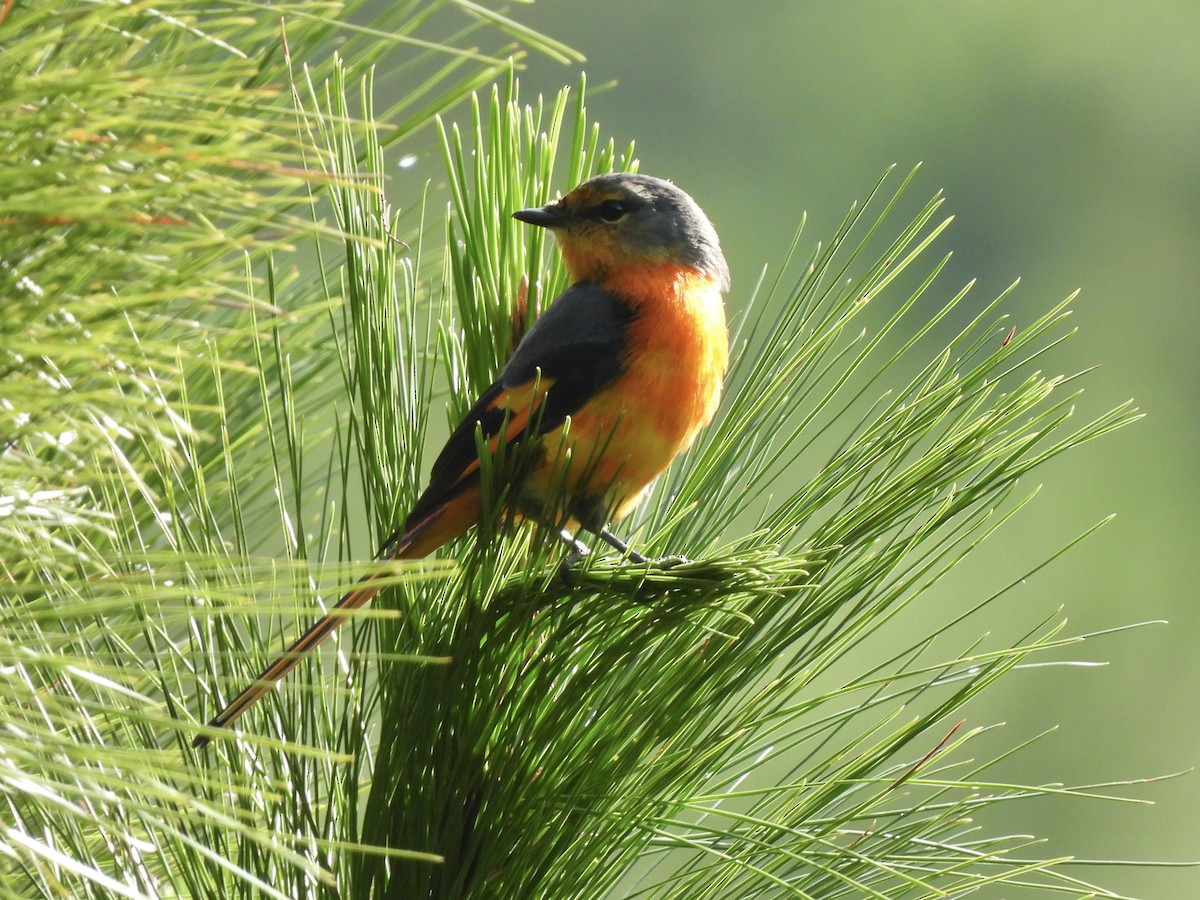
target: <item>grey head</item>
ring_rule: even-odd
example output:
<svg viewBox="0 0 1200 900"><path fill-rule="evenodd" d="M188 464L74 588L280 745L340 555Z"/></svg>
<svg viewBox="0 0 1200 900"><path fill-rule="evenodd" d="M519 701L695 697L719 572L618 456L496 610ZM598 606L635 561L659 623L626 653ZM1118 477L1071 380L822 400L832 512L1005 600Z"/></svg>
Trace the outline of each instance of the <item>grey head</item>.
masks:
<svg viewBox="0 0 1200 900"><path fill-rule="evenodd" d="M650 263L678 263L696 270L715 280L724 291L728 289L729 273L715 229L703 211L687 193L666 180L647 175L628 173L611 173L591 177L558 200L543 207L521 210L513 216L522 221L551 229L555 234L568 267L575 278L601 281L615 269Z"/></svg>

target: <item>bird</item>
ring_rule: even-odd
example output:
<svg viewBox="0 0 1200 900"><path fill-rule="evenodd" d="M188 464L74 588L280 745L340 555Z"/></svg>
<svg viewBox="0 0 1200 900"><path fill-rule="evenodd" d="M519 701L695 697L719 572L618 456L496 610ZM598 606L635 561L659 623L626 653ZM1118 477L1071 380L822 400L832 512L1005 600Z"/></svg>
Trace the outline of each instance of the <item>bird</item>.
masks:
<svg viewBox="0 0 1200 900"><path fill-rule="evenodd" d="M505 493L507 507L518 517L543 524L566 523L558 532L570 550L562 565L567 569L590 550L579 538L580 530L591 533L636 564L650 562L609 530L641 502L655 478L686 448L717 411L728 364L728 339L724 303L731 276L714 226L691 196L667 180L637 173L606 173L589 178L553 202L512 213L518 221L553 233L571 283L526 331L497 377L472 406L433 463L428 485L398 530L382 545L378 559L421 559L466 532L481 520L484 492L477 432L492 453L500 444L530 454ZM231 725L347 619L344 612L365 606L381 589L369 574L217 714L192 744L199 749Z"/></svg>

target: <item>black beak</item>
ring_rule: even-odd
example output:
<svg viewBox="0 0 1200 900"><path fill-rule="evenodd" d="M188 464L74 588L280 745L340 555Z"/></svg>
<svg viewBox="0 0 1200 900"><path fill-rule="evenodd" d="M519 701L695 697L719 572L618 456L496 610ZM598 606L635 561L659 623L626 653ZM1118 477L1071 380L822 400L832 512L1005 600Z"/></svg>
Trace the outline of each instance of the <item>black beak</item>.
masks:
<svg viewBox="0 0 1200 900"><path fill-rule="evenodd" d="M560 227L568 223L568 215L560 203L551 203L543 207L525 209L516 211L512 215L517 220L540 227L549 228Z"/></svg>

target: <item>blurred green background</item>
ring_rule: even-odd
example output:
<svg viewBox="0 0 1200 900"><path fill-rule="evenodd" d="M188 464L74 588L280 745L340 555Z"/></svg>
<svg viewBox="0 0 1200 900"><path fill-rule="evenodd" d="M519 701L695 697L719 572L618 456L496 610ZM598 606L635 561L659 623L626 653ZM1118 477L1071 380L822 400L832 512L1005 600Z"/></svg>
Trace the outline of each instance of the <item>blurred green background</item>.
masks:
<svg viewBox="0 0 1200 900"><path fill-rule="evenodd" d="M995 627L1022 630L1063 607L1072 634L1160 618L1170 623L1097 640L1061 657L1108 661L1106 668L1045 668L1019 674L972 709L971 725L1005 722L999 748L1061 725L1008 771L1015 780L1077 784L1158 775L1190 768L1200 762L1200 655L1193 649L1200 627L1195 585L1200 578L1195 512L1200 506L1196 393L1200 377L1200 2L963 2L747 3L563 0L518 8L517 17L583 51L592 88L616 80L615 89L591 93L589 113L620 140L636 139L642 171L669 177L694 195L717 224L734 273L733 306L751 289L764 262L778 262L804 210L809 214L806 246L830 236L852 201L863 197L887 165L924 163L913 199L945 189L956 222L937 248L955 251L938 296L947 297L969 278L978 277L973 302L983 304L1020 276L1023 283L1007 309L1020 326L1077 288L1076 336L1046 365L1064 373L1100 364L1086 380L1080 412L1093 415L1133 395L1148 418L1041 470L1044 494L975 565L996 568L979 591L993 590L1111 511L1117 520L1027 583L996 612ZM1184 860L1200 858L1200 775L1128 790L1154 807L1072 799L1011 805L998 827L1052 837L1038 852L1086 857ZM1200 898L1200 869L1081 869L1080 874L1132 895L1149 898ZM575 70L535 58L521 77L524 98L574 82ZM913 618L945 616L979 599L960 578L961 595L918 601Z"/></svg>

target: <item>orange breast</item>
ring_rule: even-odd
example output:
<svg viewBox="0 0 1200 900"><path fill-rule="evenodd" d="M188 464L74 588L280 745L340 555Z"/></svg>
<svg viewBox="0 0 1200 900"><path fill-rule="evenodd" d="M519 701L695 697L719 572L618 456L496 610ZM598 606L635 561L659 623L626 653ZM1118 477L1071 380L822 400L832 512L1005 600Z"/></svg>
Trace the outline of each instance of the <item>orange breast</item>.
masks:
<svg viewBox="0 0 1200 900"><path fill-rule="evenodd" d="M622 375L592 399L571 419L569 443L574 454L568 478L572 492L605 494L616 519L633 509L644 490L694 438L716 412L727 365L728 343L721 292L717 284L697 271L670 264L657 264L627 269L605 281L605 287L627 300L634 309Z"/></svg>

